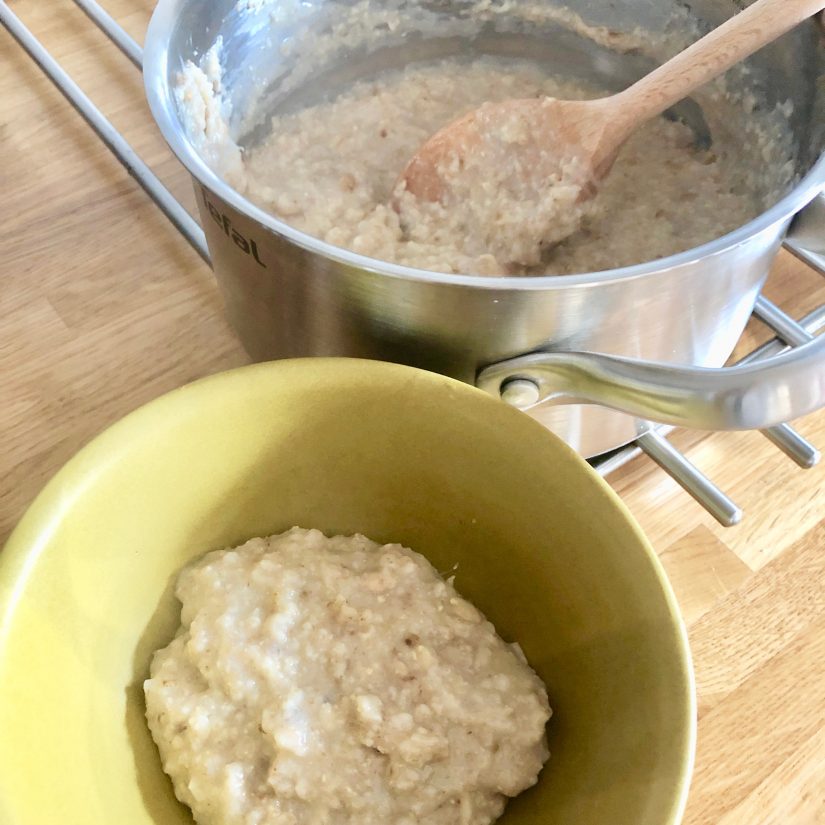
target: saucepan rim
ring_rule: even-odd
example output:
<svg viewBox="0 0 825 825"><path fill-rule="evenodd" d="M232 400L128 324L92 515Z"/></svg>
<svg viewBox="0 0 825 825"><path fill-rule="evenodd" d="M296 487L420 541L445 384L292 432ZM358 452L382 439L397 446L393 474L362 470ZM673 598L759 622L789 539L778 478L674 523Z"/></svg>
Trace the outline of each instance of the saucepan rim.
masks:
<svg viewBox="0 0 825 825"><path fill-rule="evenodd" d="M230 186L208 166L185 135L167 82L169 43L179 12L188 0L158 0L147 31L144 49L143 69L145 89L151 111L167 143L195 180L229 205L273 233L303 249L344 265L403 280L495 290L537 291L557 288L586 287L644 277L694 264L706 258L725 253L771 227L789 219L815 197L825 187L825 151L821 154L807 173L776 203L744 225L716 239L676 254L640 264L594 272L565 275L491 277L442 273L400 265L365 256L333 245L295 228L257 206Z"/></svg>

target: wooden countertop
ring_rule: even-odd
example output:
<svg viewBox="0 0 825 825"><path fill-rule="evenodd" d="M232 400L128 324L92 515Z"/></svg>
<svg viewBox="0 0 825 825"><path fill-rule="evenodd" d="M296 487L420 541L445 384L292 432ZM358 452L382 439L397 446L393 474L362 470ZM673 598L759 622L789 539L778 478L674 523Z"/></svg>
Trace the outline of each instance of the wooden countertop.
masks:
<svg viewBox="0 0 825 825"><path fill-rule="evenodd" d="M0 28L0 375L3 383L0 410L0 544L46 480L86 441L137 406L186 382L248 361L225 321L210 271L10 36ZM811 825L825 822L825 464L802 472L757 433L711 434L681 432L673 442L746 509L740 526L723 529L650 460L638 458L610 479L650 537L668 570L689 626L698 687L699 735L696 769L684 825ZM194 206L189 178L164 145L144 103L140 75L69 0L13 0L9 3L187 207ZM825 281L783 253L772 272L767 295L797 317L825 301ZM153 5L152 0L108 0L106 8L140 43ZM797 422L798 430L825 449L825 411ZM766 333L756 327L748 333L749 348Z"/></svg>

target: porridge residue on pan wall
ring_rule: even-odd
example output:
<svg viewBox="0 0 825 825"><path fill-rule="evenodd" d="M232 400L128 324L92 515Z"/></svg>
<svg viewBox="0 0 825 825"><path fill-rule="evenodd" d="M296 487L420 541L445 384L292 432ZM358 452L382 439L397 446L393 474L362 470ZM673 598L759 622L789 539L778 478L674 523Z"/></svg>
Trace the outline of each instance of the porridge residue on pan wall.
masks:
<svg viewBox="0 0 825 825"><path fill-rule="evenodd" d="M529 62L482 57L471 60L449 59L385 72L358 82L332 98L280 115L276 107L268 137L244 150L230 138L225 116L231 103L223 98L219 40L197 66L190 62L179 76L175 93L187 133L210 165L247 198L291 225L327 242L377 259L440 272L483 275L564 274L601 270L653 260L694 247L731 231L755 217L792 179L790 156L776 125L781 118L750 118L754 99L711 92L706 115L714 138L710 149L697 148L690 127L661 117L641 126L625 145L578 232L534 260L519 254L518 218L504 216L513 227L513 255L496 248L485 248L484 239L445 210L438 220L403 221L390 204L393 189L404 166L426 139L447 123L487 101L545 96L574 99L598 97L605 91L547 75ZM403 216L416 215L415 210L401 209Z"/></svg>
<svg viewBox="0 0 825 825"><path fill-rule="evenodd" d="M397 544L380 546L361 536L327 538L317 530L293 529L279 536L255 539L236 549L211 553L181 572L176 591L182 605L180 634L155 655L145 687L148 723L179 798L191 807L200 825L311 825L487 825L500 815L507 799L534 784L548 755L544 727L551 714L544 686L516 646L503 642L491 624L418 554Z"/></svg>

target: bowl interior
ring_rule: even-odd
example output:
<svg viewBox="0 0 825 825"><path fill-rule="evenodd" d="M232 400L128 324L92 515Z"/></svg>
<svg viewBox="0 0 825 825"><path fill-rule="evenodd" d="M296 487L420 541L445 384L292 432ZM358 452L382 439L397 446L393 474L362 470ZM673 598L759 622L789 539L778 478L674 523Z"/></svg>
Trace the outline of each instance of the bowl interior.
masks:
<svg viewBox="0 0 825 825"><path fill-rule="evenodd" d="M671 592L647 543L617 498L572 450L527 417L465 385L431 374L389 364L331 359L258 365L206 379L151 403L104 433L66 466L35 502L0 557L0 819L6 825L174 825L192 822L187 810L176 802L144 722L142 688L152 651L168 642L179 620L171 585L179 568L195 555L297 525L402 542L425 554L441 572L455 568L457 589L481 608L507 640L517 640L547 685L554 714L549 729L552 756L537 786L509 805L502 822L665 825L678 822L686 791L693 748L693 691L685 637Z"/></svg>

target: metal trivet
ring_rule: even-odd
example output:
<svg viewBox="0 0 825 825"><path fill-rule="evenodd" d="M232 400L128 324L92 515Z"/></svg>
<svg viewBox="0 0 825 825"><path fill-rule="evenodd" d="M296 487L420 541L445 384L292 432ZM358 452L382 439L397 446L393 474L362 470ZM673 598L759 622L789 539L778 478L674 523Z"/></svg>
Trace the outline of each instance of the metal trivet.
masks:
<svg viewBox="0 0 825 825"><path fill-rule="evenodd" d="M206 263L212 265L202 229L99 110L10 9L4 0L0 0L0 21L10 33L76 109ZM590 460L590 464L601 476L606 476L643 452L671 476L697 501L724 526L732 526L741 520L742 510L666 439L673 427L652 425L650 430L625 447ZM746 363L769 357L812 340L825 326L825 304L797 321L760 294L752 315L775 332L775 337L749 354L738 363ZM95 0L74 0L75 4L98 26L138 69L142 69L142 49ZM810 468L820 460L819 451L786 423L762 431L766 437L802 468ZM821 274L825 276L825 257L804 251L788 240L784 247Z"/></svg>

